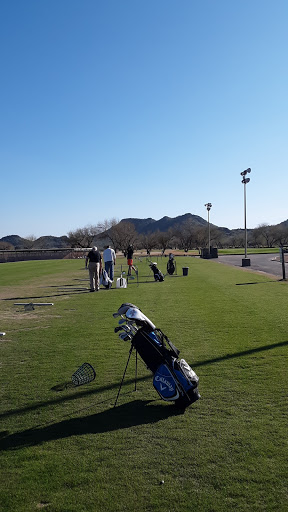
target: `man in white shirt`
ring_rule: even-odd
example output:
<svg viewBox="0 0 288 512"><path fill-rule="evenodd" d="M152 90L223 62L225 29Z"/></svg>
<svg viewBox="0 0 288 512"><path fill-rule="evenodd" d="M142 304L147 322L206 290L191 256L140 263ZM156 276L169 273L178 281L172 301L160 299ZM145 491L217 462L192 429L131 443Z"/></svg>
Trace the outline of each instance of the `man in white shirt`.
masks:
<svg viewBox="0 0 288 512"><path fill-rule="evenodd" d="M105 269L108 275L113 282L114 279L114 266L116 263L116 255L114 249L112 249L108 244L105 249L103 253L103 258Z"/></svg>

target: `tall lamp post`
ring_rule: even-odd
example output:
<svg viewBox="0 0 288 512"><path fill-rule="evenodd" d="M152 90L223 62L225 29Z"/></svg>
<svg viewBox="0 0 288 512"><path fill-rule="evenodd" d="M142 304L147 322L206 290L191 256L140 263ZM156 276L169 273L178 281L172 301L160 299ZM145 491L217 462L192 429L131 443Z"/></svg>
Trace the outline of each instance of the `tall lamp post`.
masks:
<svg viewBox="0 0 288 512"><path fill-rule="evenodd" d="M244 185L244 220L245 240L245 257L242 261L242 267L246 266L250 266L250 260L247 256L247 233L246 214L246 184L250 182L250 178L246 177L248 173L252 172L251 171L251 168L249 168L240 173L242 177L242 182Z"/></svg>
<svg viewBox="0 0 288 512"><path fill-rule="evenodd" d="M206 209L207 207L208 217L208 244L209 258L210 256L211 249L210 246L210 228L209 213L212 206L212 204L210 203L206 203L208 204L205 204Z"/></svg>

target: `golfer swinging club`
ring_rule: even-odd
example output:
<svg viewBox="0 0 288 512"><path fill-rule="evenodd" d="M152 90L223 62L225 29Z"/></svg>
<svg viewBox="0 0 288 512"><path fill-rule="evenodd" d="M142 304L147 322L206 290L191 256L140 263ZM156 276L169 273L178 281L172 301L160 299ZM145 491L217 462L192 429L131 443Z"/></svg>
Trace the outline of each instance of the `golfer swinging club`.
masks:
<svg viewBox="0 0 288 512"><path fill-rule="evenodd" d="M127 249L127 256L128 272L128 276L131 276L131 270L132 268L135 272L137 276L138 275L138 271L133 264L133 255L134 251L132 243L131 245L130 243Z"/></svg>

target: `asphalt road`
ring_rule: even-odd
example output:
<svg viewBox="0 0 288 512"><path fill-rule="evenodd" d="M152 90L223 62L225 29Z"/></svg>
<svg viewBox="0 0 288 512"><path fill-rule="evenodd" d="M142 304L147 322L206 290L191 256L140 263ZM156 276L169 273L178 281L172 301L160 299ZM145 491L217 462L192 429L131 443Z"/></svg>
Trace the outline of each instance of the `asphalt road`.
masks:
<svg viewBox="0 0 288 512"><path fill-rule="evenodd" d="M244 267L247 269L258 271L273 275L281 279L283 278L282 265L279 259L279 255L275 254L253 254L248 256L251 263L250 267ZM242 258L245 256L239 255L220 255L216 261L238 267L242 267ZM286 260L285 271L286 278L288 278L288 269L287 254L285 260Z"/></svg>

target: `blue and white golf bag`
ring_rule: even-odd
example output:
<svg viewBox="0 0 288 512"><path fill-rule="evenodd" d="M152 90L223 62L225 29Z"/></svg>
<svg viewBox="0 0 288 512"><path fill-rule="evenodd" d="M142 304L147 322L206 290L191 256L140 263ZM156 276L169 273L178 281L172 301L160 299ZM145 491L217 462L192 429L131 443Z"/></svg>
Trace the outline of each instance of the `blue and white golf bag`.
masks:
<svg viewBox="0 0 288 512"><path fill-rule="evenodd" d="M153 385L161 398L166 401L174 401L176 406L184 409L191 404L198 400L200 396L198 389L199 378L189 365L184 359L179 359L179 351L162 331L155 326L135 305L125 302L114 316L119 315L126 319L128 326L131 325L132 331L130 334L131 345L138 353L148 368L153 374ZM136 328L132 327L136 324Z"/></svg>

